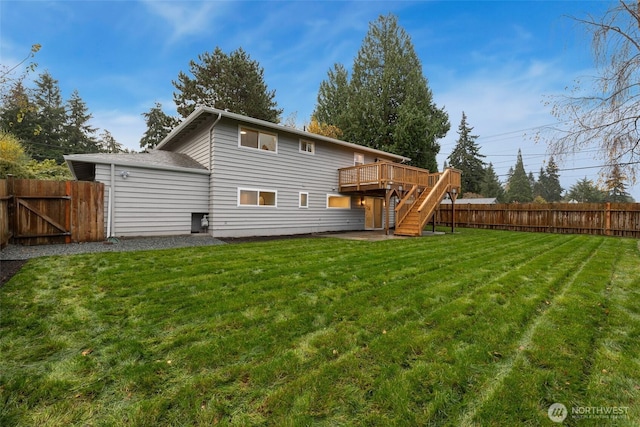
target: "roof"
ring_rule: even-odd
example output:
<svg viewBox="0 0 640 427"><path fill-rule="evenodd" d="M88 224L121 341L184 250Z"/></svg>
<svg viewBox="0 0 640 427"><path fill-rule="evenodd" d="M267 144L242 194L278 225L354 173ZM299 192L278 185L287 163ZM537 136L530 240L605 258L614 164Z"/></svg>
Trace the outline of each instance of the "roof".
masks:
<svg viewBox="0 0 640 427"><path fill-rule="evenodd" d="M292 134L300 137L312 139L350 148L356 150L373 154L392 158L402 162L409 162L410 158L356 144L300 130L295 128L282 125L233 113L226 111L204 106L200 106L175 128L160 142L156 148L158 150L167 150L175 143L183 140L208 120L212 118L224 117L253 125L259 126L279 132Z"/></svg>
<svg viewBox="0 0 640 427"><path fill-rule="evenodd" d="M470 198L468 199L462 198L456 200L455 204L457 205L464 204L496 204L497 200L496 198ZM449 199L445 199L440 203L445 204L451 204L451 200Z"/></svg>
<svg viewBox="0 0 640 427"><path fill-rule="evenodd" d="M180 171L184 171L196 173L208 174L209 172L206 167L197 162L190 157L184 154L165 151L152 150L148 152L138 153L101 153L64 155L64 157L72 173L78 179L90 179L93 175L93 164L112 164L122 166L128 166L132 167L137 166L154 169Z"/></svg>

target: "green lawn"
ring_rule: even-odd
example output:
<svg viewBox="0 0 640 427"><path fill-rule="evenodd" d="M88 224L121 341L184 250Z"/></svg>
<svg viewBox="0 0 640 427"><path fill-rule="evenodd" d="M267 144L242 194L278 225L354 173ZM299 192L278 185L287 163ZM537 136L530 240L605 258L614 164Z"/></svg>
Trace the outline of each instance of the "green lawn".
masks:
<svg viewBox="0 0 640 427"><path fill-rule="evenodd" d="M102 426L213 425L335 426L340 425L477 425L482 426L555 425L546 414L551 403L563 403L570 412L563 425L638 425L640 418L640 254L637 240L586 236L518 233L461 229L454 235L370 242L326 238L300 239L133 253L110 253L34 259L0 291L0 425L35 426L88 425ZM603 411L618 413L619 419L605 418Z"/></svg>

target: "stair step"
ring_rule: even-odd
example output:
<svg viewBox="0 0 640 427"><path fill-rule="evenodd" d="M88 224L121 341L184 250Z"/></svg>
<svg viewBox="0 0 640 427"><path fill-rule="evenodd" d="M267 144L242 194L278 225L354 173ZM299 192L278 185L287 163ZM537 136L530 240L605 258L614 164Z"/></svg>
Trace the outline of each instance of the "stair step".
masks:
<svg viewBox="0 0 640 427"><path fill-rule="evenodd" d="M423 202L429 198L432 188L427 188L415 200L403 220L396 225L395 235L418 236L422 236L422 230L425 225L431 218L437 207L437 204L429 203L426 211L431 213L421 221L421 216L417 209ZM434 194L434 198L442 198L446 190L445 188L441 194ZM437 199L432 201L437 202Z"/></svg>

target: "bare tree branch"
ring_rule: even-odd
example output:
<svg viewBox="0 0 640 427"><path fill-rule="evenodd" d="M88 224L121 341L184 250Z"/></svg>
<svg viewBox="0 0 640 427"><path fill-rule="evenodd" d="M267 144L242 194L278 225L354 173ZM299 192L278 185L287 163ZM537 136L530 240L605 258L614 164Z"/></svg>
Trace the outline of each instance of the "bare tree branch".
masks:
<svg viewBox="0 0 640 427"><path fill-rule="evenodd" d="M553 103L552 114L562 121L570 123L568 129L557 130L547 142L551 153L561 159L568 153L574 153L587 147L598 147L597 157L603 159L607 165L601 173L609 173L613 167L619 167L621 173L634 182L640 167L636 160L640 154L640 131L638 124L640 117L640 1L630 2L622 0L613 6L599 20L591 16L584 19L572 18L592 33L592 50L598 74L589 78L584 82L578 81L569 94L555 97Z"/></svg>

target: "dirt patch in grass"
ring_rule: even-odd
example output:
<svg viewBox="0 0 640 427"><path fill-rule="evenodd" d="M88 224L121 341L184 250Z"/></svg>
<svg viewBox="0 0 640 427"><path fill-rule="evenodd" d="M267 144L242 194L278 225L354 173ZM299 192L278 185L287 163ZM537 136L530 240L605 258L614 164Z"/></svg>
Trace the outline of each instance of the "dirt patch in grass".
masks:
<svg viewBox="0 0 640 427"><path fill-rule="evenodd" d="M9 260L7 261L2 261L2 266L0 269L0 287L1 287L12 278L15 274L19 272L22 267L28 260Z"/></svg>

